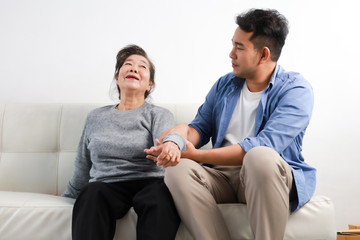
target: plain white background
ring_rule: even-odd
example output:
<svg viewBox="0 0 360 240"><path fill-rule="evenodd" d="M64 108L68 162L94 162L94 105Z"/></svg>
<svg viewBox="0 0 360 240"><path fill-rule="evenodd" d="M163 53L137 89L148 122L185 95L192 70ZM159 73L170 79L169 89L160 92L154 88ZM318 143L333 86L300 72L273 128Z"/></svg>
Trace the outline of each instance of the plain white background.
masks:
<svg viewBox="0 0 360 240"><path fill-rule="evenodd" d="M116 0L0 0L0 102L97 102L112 103L108 96L109 87L112 80L116 53L127 44L134 43L140 45L148 52L156 67L156 88L152 95L153 102L175 102L201 103L209 89L218 78L232 70L229 55L231 41L236 25L234 21L236 15L250 8L275 8L285 15L290 23L290 32L279 63L288 70L300 72L311 82L315 93L315 106L312 120L304 140L304 154L307 162L318 169L318 181L316 193L330 197L335 202L337 229L346 229L348 224L360 224L360 167L359 126L360 108L359 79L360 35L358 30L359 14L356 1L298 0L250 0L246 1L224 0L138 0L124 1Z"/></svg>

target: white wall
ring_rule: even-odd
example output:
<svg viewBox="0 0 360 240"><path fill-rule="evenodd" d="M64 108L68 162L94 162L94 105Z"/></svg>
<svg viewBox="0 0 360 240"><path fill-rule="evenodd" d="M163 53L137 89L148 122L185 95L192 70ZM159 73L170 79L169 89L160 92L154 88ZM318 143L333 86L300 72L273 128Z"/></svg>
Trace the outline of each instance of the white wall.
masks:
<svg viewBox="0 0 360 240"><path fill-rule="evenodd" d="M202 102L208 90L220 76L232 70L228 55L231 48L231 38L236 27L234 20L236 14L253 7L276 8L288 18L291 28L280 62L286 69L301 72L313 85L316 101L313 118L304 143L304 154L309 163L318 168L318 178L317 193L331 197L335 203L338 229L347 228L347 223L360 224L360 174L359 120L360 113L359 74L359 16L356 1L298 0L250 0L246 1L214 0L133 0L129 1L111 0L0 0L0 102L109 102L108 91L113 74L116 52L128 43L140 44L147 51L157 67L156 80L157 86L153 96L154 102Z"/></svg>

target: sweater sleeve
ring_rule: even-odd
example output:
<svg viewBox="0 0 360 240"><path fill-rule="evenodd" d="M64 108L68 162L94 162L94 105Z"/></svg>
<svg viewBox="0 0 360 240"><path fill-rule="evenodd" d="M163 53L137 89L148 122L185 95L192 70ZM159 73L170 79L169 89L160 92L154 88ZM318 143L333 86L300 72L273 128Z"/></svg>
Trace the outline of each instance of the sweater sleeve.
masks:
<svg viewBox="0 0 360 240"><path fill-rule="evenodd" d="M158 112L157 112L154 118L152 129L153 139L154 145L156 144L155 139L159 138L162 133L167 130L175 126L175 120L173 115L168 109L159 108L163 110ZM165 138L163 142L170 141L171 141L178 145L178 146L182 153L185 149L186 145L185 139L183 139L180 135L176 134L170 134L165 137Z"/></svg>
<svg viewBox="0 0 360 240"><path fill-rule="evenodd" d="M76 198L79 194L82 188L89 182L90 176L90 171L92 164L90 158L90 154L88 149L88 145L87 128L89 120L89 116L88 116L80 139L75 160L74 169L72 177L68 183L65 191L62 195L63 197Z"/></svg>

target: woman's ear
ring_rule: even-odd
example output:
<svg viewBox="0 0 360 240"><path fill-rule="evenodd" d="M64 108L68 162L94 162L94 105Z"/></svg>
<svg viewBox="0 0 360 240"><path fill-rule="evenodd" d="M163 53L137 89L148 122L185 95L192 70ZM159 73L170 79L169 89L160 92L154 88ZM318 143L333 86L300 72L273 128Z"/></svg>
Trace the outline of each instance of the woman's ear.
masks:
<svg viewBox="0 0 360 240"><path fill-rule="evenodd" d="M147 90L150 91L154 83L150 80L149 82L149 86L148 86Z"/></svg>
<svg viewBox="0 0 360 240"><path fill-rule="evenodd" d="M114 77L116 85L118 86L118 82L119 74L118 74Z"/></svg>

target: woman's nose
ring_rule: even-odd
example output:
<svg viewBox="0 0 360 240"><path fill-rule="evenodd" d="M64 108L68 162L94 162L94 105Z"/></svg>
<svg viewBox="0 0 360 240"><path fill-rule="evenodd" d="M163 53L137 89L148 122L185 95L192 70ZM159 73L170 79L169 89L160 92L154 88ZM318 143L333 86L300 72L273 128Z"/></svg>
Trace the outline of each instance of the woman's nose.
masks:
<svg viewBox="0 0 360 240"><path fill-rule="evenodd" d="M130 72L134 72L137 73L137 72L136 68L132 68L131 70L130 68Z"/></svg>

